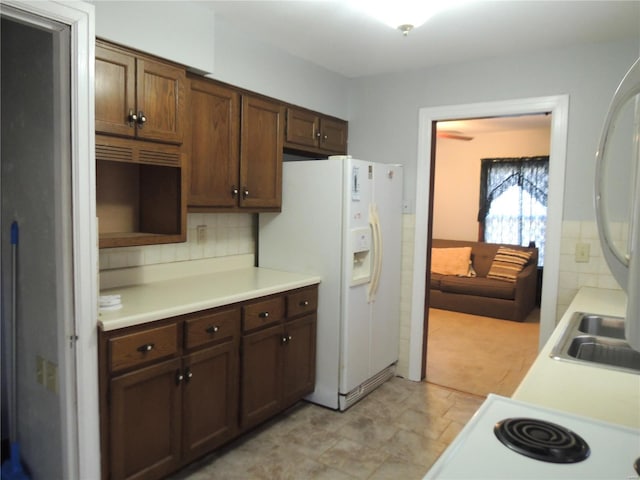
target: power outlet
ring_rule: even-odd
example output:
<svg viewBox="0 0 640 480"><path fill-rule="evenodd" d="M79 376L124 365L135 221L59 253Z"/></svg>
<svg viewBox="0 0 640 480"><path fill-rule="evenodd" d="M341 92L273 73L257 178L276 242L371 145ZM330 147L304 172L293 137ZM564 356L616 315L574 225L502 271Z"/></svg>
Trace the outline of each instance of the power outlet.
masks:
<svg viewBox="0 0 640 480"><path fill-rule="evenodd" d="M590 252L590 244L586 243L577 243L575 249L575 262L580 263L585 263L589 262Z"/></svg>
<svg viewBox="0 0 640 480"><path fill-rule="evenodd" d="M205 243L206 241L207 234L206 225L198 225L196 230L197 232L197 244L200 245Z"/></svg>

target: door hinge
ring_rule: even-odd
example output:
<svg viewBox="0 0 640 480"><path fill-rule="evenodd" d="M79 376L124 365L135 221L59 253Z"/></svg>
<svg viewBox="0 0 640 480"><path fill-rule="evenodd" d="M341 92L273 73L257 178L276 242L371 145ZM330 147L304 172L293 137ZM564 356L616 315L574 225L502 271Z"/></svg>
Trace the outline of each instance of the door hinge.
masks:
<svg viewBox="0 0 640 480"><path fill-rule="evenodd" d="M73 348L75 343L78 341L78 336L74 334L69 336L69 348Z"/></svg>

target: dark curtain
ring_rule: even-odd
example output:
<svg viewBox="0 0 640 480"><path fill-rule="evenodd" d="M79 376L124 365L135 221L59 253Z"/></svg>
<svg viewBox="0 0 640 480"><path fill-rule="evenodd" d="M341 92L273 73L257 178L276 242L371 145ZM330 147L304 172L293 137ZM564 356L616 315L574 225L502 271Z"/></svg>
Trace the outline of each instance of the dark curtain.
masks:
<svg viewBox="0 0 640 480"><path fill-rule="evenodd" d="M481 178L478 220L480 227L480 240L486 240L486 228L485 221L491 208L492 202L505 192L511 187L516 186L522 191L526 192L543 206L547 207L549 157L545 156L538 157L481 159ZM543 256L544 226L546 219L527 219L521 214L516 223L510 218L510 225L504 227L516 232L519 243L525 246L534 241L540 250L541 261ZM520 196L519 212L523 212L522 195ZM534 236L538 238L523 238L524 235ZM539 225L525 225L534 221Z"/></svg>

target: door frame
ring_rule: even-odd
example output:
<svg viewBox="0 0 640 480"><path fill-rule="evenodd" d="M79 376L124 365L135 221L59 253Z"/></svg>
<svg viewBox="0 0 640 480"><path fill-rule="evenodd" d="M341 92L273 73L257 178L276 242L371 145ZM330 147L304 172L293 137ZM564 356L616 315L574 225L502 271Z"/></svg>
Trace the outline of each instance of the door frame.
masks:
<svg viewBox="0 0 640 480"><path fill-rule="evenodd" d="M68 73L71 87L70 95L71 163L71 246L73 286L72 317L58 323L58 339L60 343L59 370L63 449L66 457L59 460L68 479L100 478L100 461L97 344L97 294L98 288L97 271L97 229L95 195L94 63L95 53L95 6L83 2L24 1L2 0L2 13L12 18L18 18L29 24L38 25L38 20L27 15L34 15L70 26L70 69Z"/></svg>
<svg viewBox="0 0 640 480"><path fill-rule="evenodd" d="M423 353L426 346L425 328L427 319L425 313L427 260L429 213L431 192L433 141L433 122L473 118L494 117L551 112L551 143L550 147L548 211L545 245L545 258L540 315L540 329L539 348L543 346L555 328L559 274L560 246L563 211L569 100L569 95L552 96L434 107L424 107L419 110L419 130L416 184L416 217L415 221L413 279L410 323L409 364L408 378L415 381L423 380Z"/></svg>

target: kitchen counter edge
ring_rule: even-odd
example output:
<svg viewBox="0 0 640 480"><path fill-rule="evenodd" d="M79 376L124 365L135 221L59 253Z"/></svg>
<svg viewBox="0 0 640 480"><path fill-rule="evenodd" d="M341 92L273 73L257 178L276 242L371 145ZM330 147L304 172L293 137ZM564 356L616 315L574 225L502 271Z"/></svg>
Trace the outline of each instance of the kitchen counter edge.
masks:
<svg viewBox="0 0 640 480"><path fill-rule="evenodd" d="M103 331L110 331L227 305L318 284L321 280L320 276L309 275L255 267L233 270L114 288L101 291L99 295L121 295L122 308L115 310L99 310L98 326Z"/></svg>
<svg viewBox="0 0 640 480"><path fill-rule="evenodd" d="M512 398L617 424L640 429L640 375L579 363L551 358L550 352L566 328L574 312L582 312L623 317L625 313L626 297L622 291L584 287L578 293L513 395Z"/></svg>

